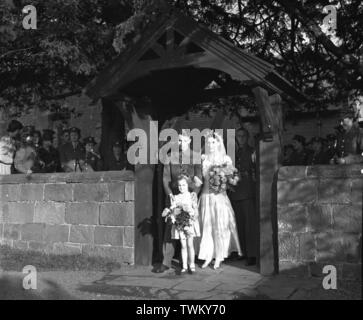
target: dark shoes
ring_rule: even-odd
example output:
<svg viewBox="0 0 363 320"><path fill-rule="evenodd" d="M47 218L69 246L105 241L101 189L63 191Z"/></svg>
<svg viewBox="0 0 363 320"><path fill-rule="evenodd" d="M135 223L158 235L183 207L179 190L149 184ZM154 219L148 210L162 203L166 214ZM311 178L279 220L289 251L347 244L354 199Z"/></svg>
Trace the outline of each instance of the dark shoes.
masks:
<svg viewBox="0 0 363 320"><path fill-rule="evenodd" d="M160 267L155 270L155 273L163 273L168 270L170 269L170 268L162 264Z"/></svg>

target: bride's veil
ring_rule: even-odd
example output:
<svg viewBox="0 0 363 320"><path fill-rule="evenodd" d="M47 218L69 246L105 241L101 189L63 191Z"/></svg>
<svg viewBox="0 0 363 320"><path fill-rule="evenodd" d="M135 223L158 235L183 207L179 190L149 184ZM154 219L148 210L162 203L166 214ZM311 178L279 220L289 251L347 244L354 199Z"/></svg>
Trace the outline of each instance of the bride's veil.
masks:
<svg viewBox="0 0 363 320"><path fill-rule="evenodd" d="M216 143L216 145L215 152L212 153L208 151L208 146L206 149L206 159L213 163L223 163L226 156L226 151L223 140L222 136L218 133L216 132L212 132L207 136L206 141L208 141L208 139L214 139Z"/></svg>

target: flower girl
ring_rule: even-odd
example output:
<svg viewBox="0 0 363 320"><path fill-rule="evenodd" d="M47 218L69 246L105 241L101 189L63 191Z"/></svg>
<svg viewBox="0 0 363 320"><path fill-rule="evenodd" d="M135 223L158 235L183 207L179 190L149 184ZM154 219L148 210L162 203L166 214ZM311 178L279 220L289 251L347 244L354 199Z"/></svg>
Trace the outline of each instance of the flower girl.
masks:
<svg viewBox="0 0 363 320"><path fill-rule="evenodd" d="M173 224L171 232L172 232L172 239L179 239L181 243L182 267L181 273L185 273L188 268L188 263L191 272L195 272L195 262L194 237L200 237L200 229L198 219L198 209L197 196L195 192L189 192L189 185L188 187L189 177L182 175L177 178L178 185L178 189L180 193L172 197L170 208L166 208L161 215L167 219L170 219Z"/></svg>

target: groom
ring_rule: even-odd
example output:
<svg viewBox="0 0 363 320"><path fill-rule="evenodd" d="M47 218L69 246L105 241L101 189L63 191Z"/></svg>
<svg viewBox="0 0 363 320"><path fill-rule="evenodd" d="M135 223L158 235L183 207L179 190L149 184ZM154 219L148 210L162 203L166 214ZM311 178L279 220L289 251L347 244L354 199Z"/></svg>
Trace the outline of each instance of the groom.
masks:
<svg viewBox="0 0 363 320"><path fill-rule="evenodd" d="M236 151L236 167L240 174L240 180L234 191L229 194L230 199L235 213L236 220L239 238L243 253L247 259L246 265L255 265L256 263L258 247L258 219L255 207L255 199L254 162L254 149L248 144L249 136L249 132L244 128L239 128L236 132L236 138L237 142Z"/></svg>
<svg viewBox="0 0 363 320"><path fill-rule="evenodd" d="M180 192L178 192L177 178L182 174L188 176L193 182L192 188L194 192L198 193L202 184L202 168L201 164L193 164L193 158L195 157L195 153L190 149L191 139L189 136L180 134L178 139L179 149L179 164L172 164L164 165L163 172L163 185L166 196L166 206L170 207L172 197ZM168 222L166 222L164 227L163 244L163 262L160 267L156 269L156 273L162 273L171 268L172 260L175 253L175 240L171 239L171 229L172 225ZM189 158L189 164L183 164L182 159L186 159L187 155Z"/></svg>

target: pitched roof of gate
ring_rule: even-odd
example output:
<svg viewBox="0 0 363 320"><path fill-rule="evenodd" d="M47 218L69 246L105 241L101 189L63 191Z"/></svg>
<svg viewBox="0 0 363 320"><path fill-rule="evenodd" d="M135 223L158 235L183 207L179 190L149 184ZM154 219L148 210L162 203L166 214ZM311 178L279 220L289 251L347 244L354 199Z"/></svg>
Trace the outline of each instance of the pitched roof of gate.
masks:
<svg viewBox="0 0 363 320"><path fill-rule="evenodd" d="M167 29L172 29L186 38L199 48L223 62L229 69L234 71L243 83L254 86L259 85L286 98L301 102L305 101L306 97L294 88L292 84L276 72L272 65L248 52L237 47L225 39L206 28L192 19L178 12L174 11L171 16L167 15L157 21L150 26L133 45L131 45L104 69L86 88L86 94L94 100L114 94L124 86L130 82L129 79L133 72L133 68L153 49L155 54L155 45L160 47L158 42L165 34ZM165 69L165 66L160 65L161 69Z"/></svg>

